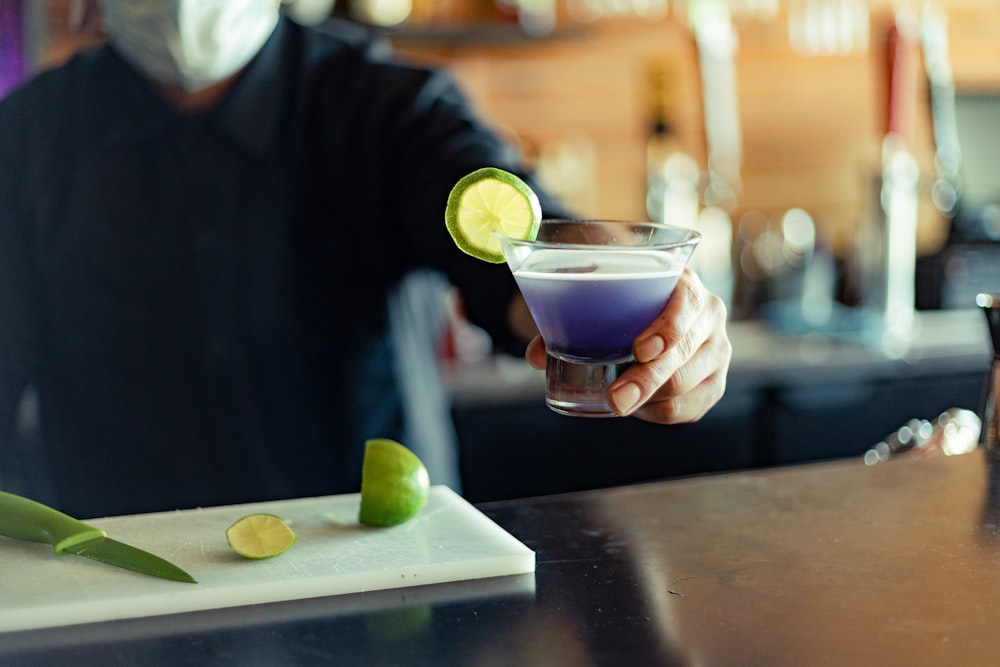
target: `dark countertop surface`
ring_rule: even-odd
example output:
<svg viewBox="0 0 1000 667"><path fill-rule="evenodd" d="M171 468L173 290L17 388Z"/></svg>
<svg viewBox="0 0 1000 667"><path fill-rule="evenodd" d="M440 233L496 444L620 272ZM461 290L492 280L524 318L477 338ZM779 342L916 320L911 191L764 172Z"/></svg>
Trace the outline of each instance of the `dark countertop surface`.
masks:
<svg viewBox="0 0 1000 667"><path fill-rule="evenodd" d="M981 448L963 456L895 460L872 467L850 460L698 477L600 490L483 504L480 509L537 552L537 570L533 575L404 589L0 636L0 665L214 665L404 664L409 665L568 665L812 666L995 665L1000 651L1000 537L997 480L1000 475Z"/></svg>

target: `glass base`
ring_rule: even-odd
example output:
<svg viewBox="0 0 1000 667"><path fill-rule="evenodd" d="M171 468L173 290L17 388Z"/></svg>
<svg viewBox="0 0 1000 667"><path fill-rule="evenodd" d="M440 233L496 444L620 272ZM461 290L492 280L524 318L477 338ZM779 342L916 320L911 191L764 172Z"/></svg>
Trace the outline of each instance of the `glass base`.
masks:
<svg viewBox="0 0 1000 667"><path fill-rule="evenodd" d="M633 361L589 364L570 362L548 354L546 369L546 404L552 410L560 414L579 417L602 418L618 416L611 408L608 402L608 387Z"/></svg>

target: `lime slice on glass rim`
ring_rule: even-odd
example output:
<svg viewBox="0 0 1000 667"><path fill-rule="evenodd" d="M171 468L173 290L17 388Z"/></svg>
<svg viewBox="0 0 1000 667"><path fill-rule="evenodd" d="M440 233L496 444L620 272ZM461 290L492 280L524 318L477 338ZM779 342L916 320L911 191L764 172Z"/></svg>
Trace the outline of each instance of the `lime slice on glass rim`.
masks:
<svg viewBox="0 0 1000 667"><path fill-rule="evenodd" d="M416 516L427 503L429 492L429 478L427 470L422 461L410 450L398 442L384 438L366 440L362 469L362 479L360 496L359 523L371 526L393 526L401 524Z"/></svg>
<svg viewBox="0 0 1000 667"><path fill-rule="evenodd" d="M227 541L231 549L241 556L252 559L262 559L274 557L286 552L295 544L297 537L295 533L281 517L266 513L246 515L234 522L226 531Z"/></svg>
<svg viewBox="0 0 1000 667"><path fill-rule="evenodd" d="M516 239L533 240L537 234L541 218L541 208L536 193L521 179L512 173L493 167L485 167L472 172L461 178L452 189L447 202L445 216L447 228L458 247L467 254L485 261L498 264L505 262L498 233Z"/></svg>

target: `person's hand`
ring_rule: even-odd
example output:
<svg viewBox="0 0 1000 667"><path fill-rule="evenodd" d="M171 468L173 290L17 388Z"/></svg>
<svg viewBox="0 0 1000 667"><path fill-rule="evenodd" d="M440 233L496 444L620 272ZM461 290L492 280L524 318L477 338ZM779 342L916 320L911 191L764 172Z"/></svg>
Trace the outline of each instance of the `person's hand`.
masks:
<svg viewBox="0 0 1000 667"><path fill-rule="evenodd" d="M653 323L636 338L632 351L637 361L610 386L610 403L615 412L624 416L630 415L646 421L668 424L697 421L723 397L733 348L726 332L727 311L722 299L710 292L692 270L686 268L665 308ZM544 369L546 361L544 342L536 336L527 347L526 358L535 369Z"/></svg>

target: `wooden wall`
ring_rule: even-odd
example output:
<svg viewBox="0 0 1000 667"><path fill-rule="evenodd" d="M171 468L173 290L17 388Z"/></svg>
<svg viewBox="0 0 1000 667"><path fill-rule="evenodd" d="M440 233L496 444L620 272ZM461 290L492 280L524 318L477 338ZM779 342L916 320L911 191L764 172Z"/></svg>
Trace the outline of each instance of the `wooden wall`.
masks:
<svg viewBox="0 0 1000 667"><path fill-rule="evenodd" d="M674 15L662 21L615 20L586 25L550 40L509 42L441 41L397 39L397 48L411 57L449 67L488 118L522 141L529 155L564 155L565 161L592 168L591 183L566 190L565 197L583 214L616 218L645 217L645 143L648 127L646 76L651 65L672 73L669 95L679 142L705 168L706 146L698 55L690 30ZM859 224L873 207L886 119L887 37L894 15L890 1L870 0L870 42L866 51L844 56L804 56L792 49L788 33L788 12L782 8L771 20L738 20L736 67L739 117L742 136L742 194L732 216L736 222L749 210L774 216L793 206L810 211L824 236L838 254L850 251ZM993 0L939 0L948 15L950 51L957 86L964 91L1000 91L1000 3ZM935 168L925 80L919 81L913 146L923 175L919 237L919 252L930 253L942 244L947 225L931 203L926 190Z"/></svg>

